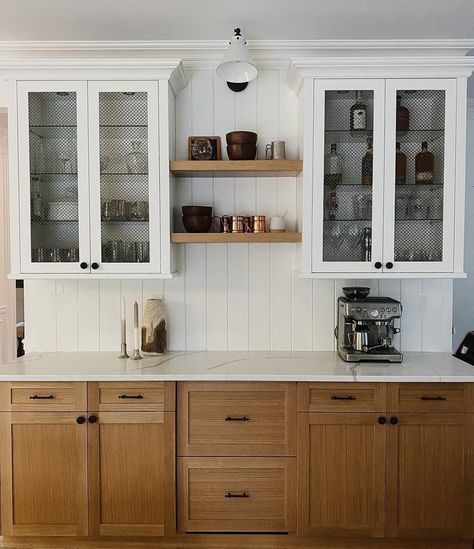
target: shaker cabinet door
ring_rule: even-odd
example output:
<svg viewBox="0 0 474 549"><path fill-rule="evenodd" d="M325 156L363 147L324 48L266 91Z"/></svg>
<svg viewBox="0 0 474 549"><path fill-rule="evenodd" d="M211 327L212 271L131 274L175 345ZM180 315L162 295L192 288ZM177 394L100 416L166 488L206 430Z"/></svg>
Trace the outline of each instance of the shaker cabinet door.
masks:
<svg viewBox="0 0 474 549"><path fill-rule="evenodd" d="M452 272L454 268L454 217L456 178L456 79L408 79L394 80L388 79L386 85L386 109L385 142L386 149L384 213L384 250L383 269L388 272Z"/></svg>
<svg viewBox="0 0 474 549"><path fill-rule="evenodd" d="M126 82L89 82L89 130L90 186L91 259L93 271L100 274L115 273L160 273L160 222L158 112L158 82Z"/></svg>
<svg viewBox="0 0 474 549"><path fill-rule="evenodd" d="M383 228L384 126L384 79L315 80L314 95L314 150L309 153L309 163L313 154L313 203L312 240L313 261L312 268L313 272L376 272L381 268Z"/></svg>
<svg viewBox="0 0 474 549"><path fill-rule="evenodd" d="M20 232L20 270L25 273L59 273L82 274L89 272L90 264L88 156L87 113L87 82L29 82L25 81L17 83L18 115L19 212Z"/></svg>

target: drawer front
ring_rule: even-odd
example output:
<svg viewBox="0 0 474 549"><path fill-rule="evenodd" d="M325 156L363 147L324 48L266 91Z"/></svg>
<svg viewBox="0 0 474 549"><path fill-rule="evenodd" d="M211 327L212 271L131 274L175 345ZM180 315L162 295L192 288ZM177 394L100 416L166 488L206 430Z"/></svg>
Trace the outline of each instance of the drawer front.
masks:
<svg viewBox="0 0 474 549"><path fill-rule="evenodd" d="M298 412L339 412L358 411L369 412L383 412L386 408L386 397L385 384L381 383L356 383L336 382L332 383L298 383Z"/></svg>
<svg viewBox="0 0 474 549"><path fill-rule="evenodd" d="M178 455L187 456L262 456L295 455L296 439L296 385L292 383L279 383L189 382L179 383L178 394Z"/></svg>
<svg viewBox="0 0 474 549"><path fill-rule="evenodd" d="M388 407L389 411L398 412L463 412L468 409L469 393L468 384L460 383L396 383L390 385L388 389Z"/></svg>
<svg viewBox="0 0 474 549"><path fill-rule="evenodd" d="M89 383L88 393L89 399L89 409L93 411L175 411L175 382L151 382L97 382Z"/></svg>
<svg viewBox="0 0 474 549"><path fill-rule="evenodd" d="M183 532L293 532L295 528L295 482L295 458L179 458L178 497L179 530Z"/></svg>
<svg viewBox="0 0 474 549"><path fill-rule="evenodd" d="M62 411L87 410L87 384L82 382L4 382L0 384L0 406L3 411L31 411L35 410L52 411Z"/></svg>

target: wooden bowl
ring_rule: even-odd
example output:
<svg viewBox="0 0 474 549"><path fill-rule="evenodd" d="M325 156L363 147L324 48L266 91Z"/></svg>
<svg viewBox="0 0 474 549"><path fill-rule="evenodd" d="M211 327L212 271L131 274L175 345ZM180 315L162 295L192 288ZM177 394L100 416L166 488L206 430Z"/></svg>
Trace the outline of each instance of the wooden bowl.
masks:
<svg viewBox="0 0 474 549"><path fill-rule="evenodd" d="M255 145L257 141L257 134L253 132L245 131L234 131L226 134L227 145L236 144L246 143Z"/></svg>
<svg viewBox="0 0 474 549"><path fill-rule="evenodd" d="M196 206L192 205L194 206L182 206L182 212L184 216L211 216L212 214L212 206Z"/></svg>
<svg viewBox="0 0 474 549"><path fill-rule="evenodd" d="M192 215L181 216L185 230L190 233L204 233L209 231L212 225L213 220L212 216Z"/></svg>
<svg viewBox="0 0 474 549"><path fill-rule="evenodd" d="M255 144L243 143L238 144L232 144L227 146L227 153L230 160L252 160L256 157L257 148Z"/></svg>

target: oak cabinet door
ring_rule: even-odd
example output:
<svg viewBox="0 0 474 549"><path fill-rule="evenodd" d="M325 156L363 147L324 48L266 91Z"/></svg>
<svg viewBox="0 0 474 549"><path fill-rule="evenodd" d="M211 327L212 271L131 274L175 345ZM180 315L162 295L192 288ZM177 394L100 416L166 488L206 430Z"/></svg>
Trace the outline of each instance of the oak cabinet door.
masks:
<svg viewBox="0 0 474 549"><path fill-rule="evenodd" d="M154 536L171 535L175 529L175 412L102 412L95 416L89 416L89 492L90 528L92 536Z"/></svg>
<svg viewBox="0 0 474 549"><path fill-rule="evenodd" d="M339 535L373 537L380 537L384 536L385 518L385 480L386 424L379 422L379 414L369 413L305 413L298 416L298 494L299 502L298 533L302 535Z"/></svg>
<svg viewBox="0 0 474 549"><path fill-rule="evenodd" d="M388 436L387 507L387 534L393 537L461 537L468 534L472 527L472 479L469 478L472 458L469 448L470 430L468 422L468 415L453 413L442 414L436 413L427 414L403 413L392 417L387 430Z"/></svg>
<svg viewBox="0 0 474 549"><path fill-rule="evenodd" d="M87 431L86 414L81 412L3 412L1 416L2 439L1 443L2 521L3 534L9 536L87 536Z"/></svg>

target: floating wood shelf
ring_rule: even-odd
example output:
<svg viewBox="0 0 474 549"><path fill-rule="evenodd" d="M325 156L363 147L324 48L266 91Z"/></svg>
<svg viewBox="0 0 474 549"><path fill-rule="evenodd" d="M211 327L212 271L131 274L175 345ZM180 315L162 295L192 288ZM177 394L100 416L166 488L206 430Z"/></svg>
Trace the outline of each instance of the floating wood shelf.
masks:
<svg viewBox="0 0 474 549"><path fill-rule="evenodd" d="M234 161L227 160L219 161L186 161L176 160L170 162L170 170L177 178L184 177L293 177L299 174L303 168L303 160L268 160Z"/></svg>
<svg viewBox="0 0 474 549"><path fill-rule="evenodd" d="M172 233L171 240L174 243L282 243L301 242L302 238L301 233L293 232L284 232L282 233Z"/></svg>

